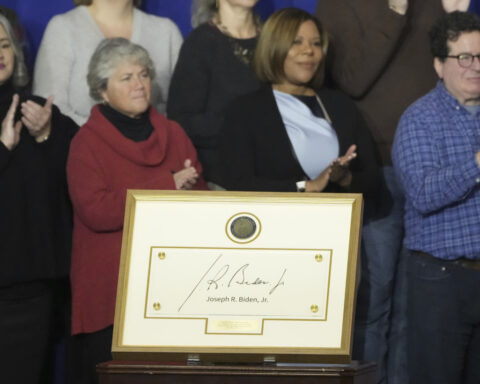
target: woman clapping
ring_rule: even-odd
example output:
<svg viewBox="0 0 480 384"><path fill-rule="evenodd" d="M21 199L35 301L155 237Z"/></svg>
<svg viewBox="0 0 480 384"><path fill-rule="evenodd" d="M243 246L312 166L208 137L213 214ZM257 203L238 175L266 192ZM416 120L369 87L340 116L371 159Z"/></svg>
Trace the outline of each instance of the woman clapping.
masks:
<svg viewBox="0 0 480 384"><path fill-rule="evenodd" d="M67 167L69 188L74 208L74 228L71 277L73 298L72 319L73 346L72 350L73 382L96 383L95 367L97 363L111 359L112 328L120 257L122 231L127 189L206 189L194 147L180 126L157 112L150 104L152 82L155 75L153 63L145 49L122 38L104 39L97 48L90 61L87 78L91 97L101 103L93 108L90 117L73 141Z"/></svg>
<svg viewBox="0 0 480 384"><path fill-rule="evenodd" d="M371 137L359 113L351 101L341 93L323 87L323 68L329 39L321 25L312 15L300 9L286 8L273 14L267 21L262 29L254 59L254 68L259 78L267 84L257 91L236 99L230 106L226 113L221 144L224 186L231 190L281 191L319 192L324 191L375 193L378 185L378 171Z"/></svg>
<svg viewBox="0 0 480 384"><path fill-rule="evenodd" d="M28 81L21 49L6 18L0 15L0 210L0 332L0 349L3 353L0 362L2 383L38 383L51 382L54 336L60 336L65 330L65 324L59 328L66 312L65 307L59 305L67 303L71 245L72 217L71 206L68 195L65 168L70 142L78 127L70 118L63 116L53 104L53 98L45 99L27 95L24 87Z"/></svg>

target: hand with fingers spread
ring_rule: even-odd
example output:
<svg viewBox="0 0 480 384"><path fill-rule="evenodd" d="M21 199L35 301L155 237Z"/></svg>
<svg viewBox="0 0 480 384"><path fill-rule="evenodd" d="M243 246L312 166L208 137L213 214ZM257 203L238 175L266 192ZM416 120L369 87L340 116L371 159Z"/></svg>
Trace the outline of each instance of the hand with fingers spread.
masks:
<svg viewBox="0 0 480 384"><path fill-rule="evenodd" d="M16 93L13 97L12 102L4 119L1 126L0 140L5 146L10 151L14 149L18 144L20 140L20 133L22 126L22 122L20 121L15 122L15 113L19 103L19 97Z"/></svg>
<svg viewBox="0 0 480 384"><path fill-rule="evenodd" d="M22 119L21 120L31 136L34 137L37 142L41 142L47 140L51 131L51 118L52 112L53 96L50 96L43 107L33 101L29 100L21 104Z"/></svg>
<svg viewBox="0 0 480 384"><path fill-rule="evenodd" d="M356 149L356 145L351 145L348 149L344 156L339 157L332 162L331 167L330 181L344 187L348 186L351 182L351 178L352 176L349 167L350 162L357 156Z"/></svg>
<svg viewBox="0 0 480 384"><path fill-rule="evenodd" d="M192 165L191 159L186 159L184 163L184 169L173 174L175 185L177 190L181 189L186 190L192 189L198 179L199 175L196 169Z"/></svg>
<svg viewBox="0 0 480 384"><path fill-rule="evenodd" d="M305 188L305 192L320 192L324 190L327 185L328 184L331 172L331 167L329 166L318 176L315 179L306 181Z"/></svg>

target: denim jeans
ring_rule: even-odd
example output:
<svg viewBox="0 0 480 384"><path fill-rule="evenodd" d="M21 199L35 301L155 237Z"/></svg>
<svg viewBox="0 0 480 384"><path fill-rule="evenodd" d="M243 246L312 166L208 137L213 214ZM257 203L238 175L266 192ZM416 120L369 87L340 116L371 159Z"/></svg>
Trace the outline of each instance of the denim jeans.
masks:
<svg viewBox="0 0 480 384"><path fill-rule="evenodd" d="M354 335L353 358L357 360L373 361L377 363L377 383L387 383L387 358L392 309L393 295L400 251L403 238L403 222L404 196L392 167L384 167L381 195L377 199L373 210L366 204L364 224L362 235L362 248L361 261L362 275L358 291ZM400 351L397 356L403 356Z"/></svg>
<svg viewBox="0 0 480 384"><path fill-rule="evenodd" d="M405 384L409 383L408 367L407 360L407 304L408 296L407 268L409 251L402 247L397 266L393 295L393 299L391 313L390 328L388 338L387 369L387 384Z"/></svg>
<svg viewBox="0 0 480 384"><path fill-rule="evenodd" d="M408 263L408 358L411 384L480 384L480 301L478 297L480 290L480 271L466 268L446 261L412 253Z"/></svg>

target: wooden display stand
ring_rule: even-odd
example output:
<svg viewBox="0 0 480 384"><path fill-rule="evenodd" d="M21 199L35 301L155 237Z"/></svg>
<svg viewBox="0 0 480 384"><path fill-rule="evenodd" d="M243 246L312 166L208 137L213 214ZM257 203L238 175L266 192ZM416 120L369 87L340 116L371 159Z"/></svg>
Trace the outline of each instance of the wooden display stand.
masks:
<svg viewBox="0 0 480 384"><path fill-rule="evenodd" d="M160 364L152 362L130 362L112 361L97 365L97 371L100 384L163 384L167 383L186 384L288 384L298 383L307 384L374 384L376 368L374 363L361 363L354 361L348 365L308 365L282 366L254 364L219 365L195 365L173 364Z"/></svg>

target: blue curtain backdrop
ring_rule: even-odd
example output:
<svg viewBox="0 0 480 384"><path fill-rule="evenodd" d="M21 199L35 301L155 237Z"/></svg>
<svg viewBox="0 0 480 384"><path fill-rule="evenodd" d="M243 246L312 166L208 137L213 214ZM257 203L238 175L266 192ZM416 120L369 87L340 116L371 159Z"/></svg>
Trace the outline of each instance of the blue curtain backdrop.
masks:
<svg viewBox="0 0 480 384"><path fill-rule="evenodd" d="M16 11L20 20L27 30L27 36L30 45L28 55L28 60L31 66L33 61L42 37L45 28L51 17L57 14L65 12L73 8L73 0L49 0L45 1L33 0L0 0L0 5L8 7ZM170 18L178 25L184 36L188 34L191 30L190 21L190 9L192 0L144 0L141 8L150 13ZM278 9L292 6L302 8L312 13L316 6L317 0L260 0L257 10L261 17L265 19L273 12Z"/></svg>
<svg viewBox="0 0 480 384"><path fill-rule="evenodd" d="M19 16L20 20L26 28L28 40L30 45L28 55L28 60L31 66L32 64L46 26L51 17L57 14L65 12L73 8L73 0L49 0L45 1L33 0L0 0L0 4L8 7L16 11ZM188 34L191 30L190 21L190 8L192 0L144 0L142 8L148 12L157 15L171 18L178 25L184 36ZM260 0L257 6L257 10L263 19L265 19L276 10L282 8L292 6L302 8L312 13L315 8L317 0ZM470 10L480 13L480 0L472 0ZM334 0L318 0L321 1L336 1Z"/></svg>

